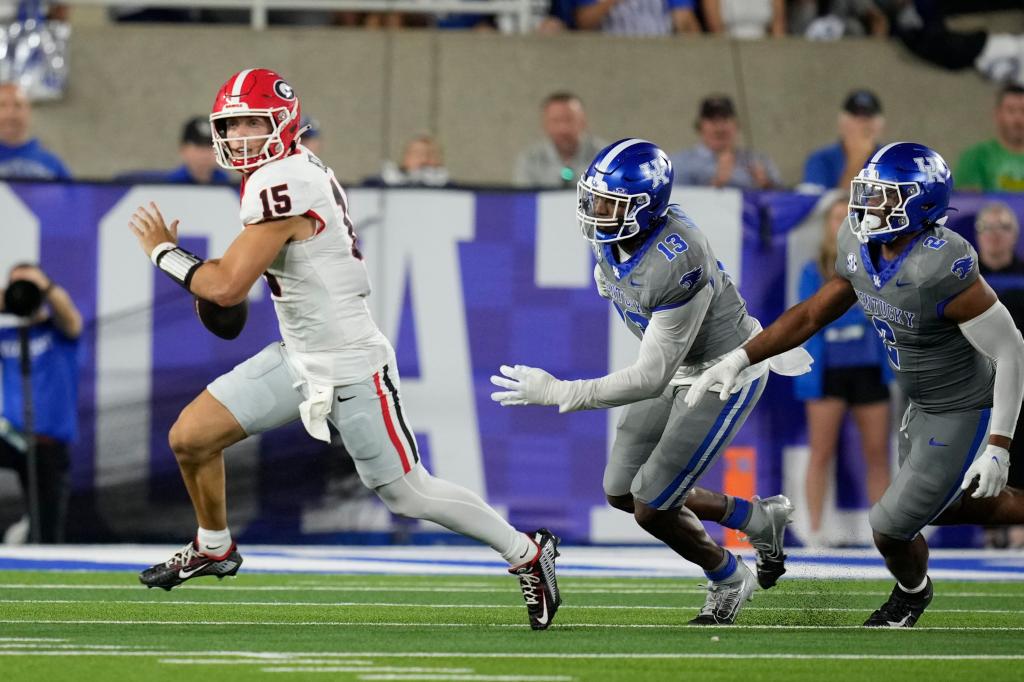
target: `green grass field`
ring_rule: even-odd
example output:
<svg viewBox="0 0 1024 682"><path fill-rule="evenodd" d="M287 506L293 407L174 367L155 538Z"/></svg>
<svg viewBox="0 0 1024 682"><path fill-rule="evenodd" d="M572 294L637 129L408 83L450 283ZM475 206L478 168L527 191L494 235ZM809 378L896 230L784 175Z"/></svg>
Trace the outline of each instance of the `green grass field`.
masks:
<svg viewBox="0 0 1024 682"><path fill-rule="evenodd" d="M1024 680L1024 583L937 582L935 601L914 630L866 630L857 626L889 594L890 582L783 580L774 590L758 593L734 627L696 628L684 625L704 601L697 580L661 579L562 578L564 603L551 630L531 632L517 586L513 578L248 574L221 583L203 578L169 592L143 589L132 573L80 573L0 571L0 680L56 680L239 680L268 679L549 681L590 680L885 680Z"/></svg>

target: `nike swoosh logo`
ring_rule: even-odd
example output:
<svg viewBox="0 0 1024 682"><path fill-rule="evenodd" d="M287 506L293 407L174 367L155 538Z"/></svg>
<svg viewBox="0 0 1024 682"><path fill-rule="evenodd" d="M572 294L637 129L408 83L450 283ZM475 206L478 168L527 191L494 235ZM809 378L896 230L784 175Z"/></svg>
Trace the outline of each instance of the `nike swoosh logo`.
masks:
<svg viewBox="0 0 1024 682"><path fill-rule="evenodd" d="M894 622L892 621L888 621L889 627L902 627L906 624L910 617L910 614L909 614L899 621Z"/></svg>
<svg viewBox="0 0 1024 682"><path fill-rule="evenodd" d="M928 444L933 447L944 447L948 446L948 444L937 441L936 441L933 437L929 439L929 443Z"/></svg>
<svg viewBox="0 0 1024 682"><path fill-rule="evenodd" d="M339 396L338 398L338 402L343 402L353 399L358 396L352 396L344 398L343 398Z"/></svg>
<svg viewBox="0 0 1024 682"><path fill-rule="evenodd" d="M179 577L182 579L186 579L190 577L197 572L203 569L207 564L203 564L193 569L188 571L183 568L179 570Z"/></svg>
<svg viewBox="0 0 1024 682"><path fill-rule="evenodd" d="M543 609L541 616L537 618L537 622L542 625L546 625L549 619L548 612L546 596L542 589L541 594L541 598Z"/></svg>
<svg viewBox="0 0 1024 682"><path fill-rule="evenodd" d="M207 551L216 551L224 548L226 546L224 545L212 546L206 545L204 549Z"/></svg>
<svg viewBox="0 0 1024 682"><path fill-rule="evenodd" d="M905 282L901 280L897 279L896 282L896 286L898 287L902 287L907 286L911 284L911 282Z"/></svg>
<svg viewBox="0 0 1024 682"><path fill-rule="evenodd" d="M642 283L634 281L631 277L628 281L631 286L641 286Z"/></svg>

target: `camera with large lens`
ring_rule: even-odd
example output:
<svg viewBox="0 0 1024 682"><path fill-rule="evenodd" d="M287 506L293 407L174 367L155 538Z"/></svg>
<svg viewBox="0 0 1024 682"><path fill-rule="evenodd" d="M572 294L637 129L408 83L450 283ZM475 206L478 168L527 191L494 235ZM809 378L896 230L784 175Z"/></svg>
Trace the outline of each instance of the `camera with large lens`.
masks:
<svg viewBox="0 0 1024 682"><path fill-rule="evenodd" d="M21 317L32 317L39 309L43 302L43 295L41 289L33 282L26 280L18 280L10 284L4 292L4 312Z"/></svg>

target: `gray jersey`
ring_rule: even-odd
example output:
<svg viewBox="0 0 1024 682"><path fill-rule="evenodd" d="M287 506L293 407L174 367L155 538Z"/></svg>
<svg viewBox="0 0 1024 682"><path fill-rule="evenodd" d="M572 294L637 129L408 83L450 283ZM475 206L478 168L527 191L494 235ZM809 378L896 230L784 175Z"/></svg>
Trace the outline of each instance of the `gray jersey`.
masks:
<svg viewBox="0 0 1024 682"><path fill-rule="evenodd" d="M625 263L619 263L614 244L594 244L594 252L604 277L609 282L610 298L629 329L636 337L641 338L654 312L684 305L699 291L709 285L713 290L710 305L694 341L683 361L685 365L698 364L725 354L744 343L756 329L756 321L747 314L745 303L731 280L715 257L706 237L678 206L673 205L663 226L648 238L640 249Z"/></svg>
<svg viewBox="0 0 1024 682"><path fill-rule="evenodd" d="M867 246L860 243L844 223L838 235L836 272L851 282L859 300L881 339L898 382L911 401L927 412L948 412L980 409L992 406L993 396L994 364L974 348L963 335L956 323L944 317L943 312L947 303L979 278L977 255L969 243L953 231L939 226L922 232L895 261L874 266Z"/></svg>

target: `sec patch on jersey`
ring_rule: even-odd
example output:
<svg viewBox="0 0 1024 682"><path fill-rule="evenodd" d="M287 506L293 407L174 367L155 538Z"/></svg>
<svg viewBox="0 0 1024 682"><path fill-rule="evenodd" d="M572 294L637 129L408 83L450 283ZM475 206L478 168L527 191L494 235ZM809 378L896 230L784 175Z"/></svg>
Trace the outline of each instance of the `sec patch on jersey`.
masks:
<svg viewBox="0 0 1024 682"><path fill-rule="evenodd" d="M247 298L240 303L229 307L223 307L209 301L196 297L195 302L196 313L203 325L214 334L222 339L231 340L239 336L244 327L247 320L248 304Z"/></svg>

